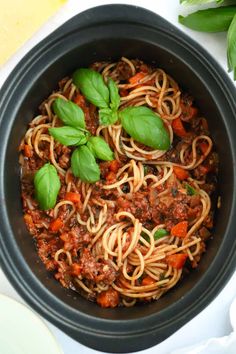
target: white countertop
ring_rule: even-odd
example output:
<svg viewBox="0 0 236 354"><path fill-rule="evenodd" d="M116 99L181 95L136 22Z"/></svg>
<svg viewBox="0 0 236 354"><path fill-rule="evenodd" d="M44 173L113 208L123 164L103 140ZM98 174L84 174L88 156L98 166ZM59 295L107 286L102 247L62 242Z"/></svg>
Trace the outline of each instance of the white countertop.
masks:
<svg viewBox="0 0 236 354"><path fill-rule="evenodd" d="M226 34L208 34L195 32L187 29L179 25L177 21L177 17L180 12L184 14L191 9L178 6L178 0L147 0L125 1L111 1L87 0L82 3L80 0L68 0L67 4L30 39L2 68L0 72L0 86L14 67L25 54L31 48L48 34L74 15L88 8L102 4L113 3L123 3L136 5L145 7L159 14L178 27L208 50L211 55L227 70L226 49ZM232 331L229 319L229 307L231 303L236 295L236 271L230 280L222 291L208 307L169 338L160 344L147 350L138 353L147 354L167 354L176 349L193 344L211 337L217 337L227 335ZM55 336L62 347L65 354L85 354L100 353L78 343L73 340L47 321L45 321ZM0 269L0 292L22 302L25 302L16 292Z"/></svg>

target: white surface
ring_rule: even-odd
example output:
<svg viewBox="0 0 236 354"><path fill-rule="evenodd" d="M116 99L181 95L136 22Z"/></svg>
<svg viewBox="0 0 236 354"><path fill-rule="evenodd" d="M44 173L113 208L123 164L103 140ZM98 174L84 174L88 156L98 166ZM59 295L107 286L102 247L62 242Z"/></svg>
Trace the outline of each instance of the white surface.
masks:
<svg viewBox="0 0 236 354"><path fill-rule="evenodd" d="M13 68L25 54L30 49L47 35L61 24L79 12L91 7L103 4L112 3L123 3L136 5L145 7L159 14L188 34L199 43L206 48L209 52L222 66L226 70L227 66L226 57L226 34L212 34L198 33L187 29L178 24L177 20L178 12L184 14L192 9L180 7L177 0L155 0L117 1L105 1L87 0L82 3L80 0L68 0L68 3L27 42L7 63L1 70L0 75L0 86ZM229 308L231 303L236 295L236 272L223 290L209 306L197 316L165 341L154 347L138 353L145 354L168 354L172 351L185 346L189 346L212 337L217 337L229 335L232 330L229 319ZM86 354L99 353L76 342L49 323L47 324L58 340L64 350L64 354ZM22 302L24 302L15 291L0 269L0 292L8 295Z"/></svg>
<svg viewBox="0 0 236 354"><path fill-rule="evenodd" d="M27 307L12 299L4 295L0 294L0 336L1 354L40 354L44 353L57 354L63 354L62 351L54 337L42 320L32 311Z"/></svg>

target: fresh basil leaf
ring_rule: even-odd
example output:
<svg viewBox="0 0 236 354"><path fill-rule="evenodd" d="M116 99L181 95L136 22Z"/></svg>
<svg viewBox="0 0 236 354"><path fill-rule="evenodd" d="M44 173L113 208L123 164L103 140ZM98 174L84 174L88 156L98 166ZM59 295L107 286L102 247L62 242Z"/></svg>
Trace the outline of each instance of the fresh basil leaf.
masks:
<svg viewBox="0 0 236 354"><path fill-rule="evenodd" d="M85 68L81 68L76 71L73 75L73 82L81 91L88 101L92 103L96 106L100 108L109 108L109 92L108 88L105 84L102 75L94 70Z"/></svg>
<svg viewBox="0 0 236 354"><path fill-rule="evenodd" d="M187 27L197 31L208 32L218 32L227 31L231 23L233 18L236 13L236 6L222 6L224 7L212 8L202 10L192 13L185 17L179 15L179 23Z"/></svg>
<svg viewBox="0 0 236 354"><path fill-rule="evenodd" d="M55 167L49 163L47 163L37 171L34 177L35 196L37 201L38 201L40 209L45 210L51 209L55 206L57 199L58 193L60 189L61 185L60 180L58 176L57 171Z"/></svg>
<svg viewBox="0 0 236 354"><path fill-rule="evenodd" d="M61 98L56 98L56 99L53 103L53 109L55 114L62 120L64 124L69 126L76 127L85 128L85 124L84 113L82 109L74 103L71 101L67 101Z"/></svg>
<svg viewBox="0 0 236 354"><path fill-rule="evenodd" d="M236 13L230 25L227 36L227 42L228 46L227 51L228 65L229 71L234 71L234 80L236 80Z"/></svg>
<svg viewBox="0 0 236 354"><path fill-rule="evenodd" d="M110 95L110 106L113 111L118 110L120 103L120 97L118 87L116 83L110 78L108 80L108 87Z"/></svg>
<svg viewBox="0 0 236 354"><path fill-rule="evenodd" d="M96 158L106 161L110 161L114 160L114 155L108 144L107 144L105 140L100 137L95 136L90 138L89 139L87 145L92 152Z"/></svg>
<svg viewBox="0 0 236 354"><path fill-rule="evenodd" d="M168 231L162 228L158 229L154 234L154 240L157 240L168 235L169 235Z"/></svg>
<svg viewBox="0 0 236 354"><path fill-rule="evenodd" d="M184 5L197 5L210 3L214 2L219 3L219 4L224 2L224 0L180 0L180 3Z"/></svg>
<svg viewBox="0 0 236 354"><path fill-rule="evenodd" d="M197 192L192 186L187 183L185 183L185 187L188 195L193 196L191 195L196 195L197 193Z"/></svg>
<svg viewBox="0 0 236 354"><path fill-rule="evenodd" d="M170 146L170 140L169 135L160 117L157 115L150 109L146 107L128 107L123 110L119 112L119 117L123 128L134 140L152 148L162 150L167 150Z"/></svg>
<svg viewBox="0 0 236 354"><path fill-rule="evenodd" d="M94 155L86 145L83 145L76 149L73 153L71 159L71 165L74 176L79 177L82 181L86 182L93 183L99 180L100 178L100 171L99 166L96 162Z"/></svg>
<svg viewBox="0 0 236 354"><path fill-rule="evenodd" d="M85 134L80 130L73 127L65 126L61 127L51 128L48 129L51 136L52 135L53 136L55 140L66 146L71 146L75 145L77 146L86 144L87 140L87 138Z"/></svg>
<svg viewBox="0 0 236 354"><path fill-rule="evenodd" d="M113 110L109 108L102 108L104 109L99 109L99 121L100 125L104 125L105 126L114 124L118 119L118 115L116 110Z"/></svg>

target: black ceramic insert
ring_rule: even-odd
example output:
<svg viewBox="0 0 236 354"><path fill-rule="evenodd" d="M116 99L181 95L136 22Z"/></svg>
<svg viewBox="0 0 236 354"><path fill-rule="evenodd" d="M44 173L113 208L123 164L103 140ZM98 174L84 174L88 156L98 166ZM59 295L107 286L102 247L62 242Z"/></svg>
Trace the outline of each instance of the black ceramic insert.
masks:
<svg viewBox="0 0 236 354"><path fill-rule="evenodd" d="M13 285L22 297L39 313L76 340L88 346L102 351L119 352L131 352L147 348L164 340L205 308L214 298L226 283L234 270L236 262L235 205L236 96L234 87L224 71L205 50L180 31L157 15L144 9L126 5L106 5L88 10L74 17L50 35L28 53L15 68L5 83L0 93L0 253L2 268ZM219 189L222 205L215 218L214 238L209 242L207 252L203 257L199 267L188 276L177 286L156 302L131 308L102 309L97 304L89 302L74 292L64 289L45 269L36 253L32 239L25 226L22 215L20 192L20 171L18 161L18 146L26 130L27 125L36 113L39 105L57 85L58 80L71 73L77 68L88 65L95 61L104 60L118 60L122 55L131 58L138 58L161 67L176 79L182 88L194 96L199 108L209 121L210 128L220 160Z"/></svg>

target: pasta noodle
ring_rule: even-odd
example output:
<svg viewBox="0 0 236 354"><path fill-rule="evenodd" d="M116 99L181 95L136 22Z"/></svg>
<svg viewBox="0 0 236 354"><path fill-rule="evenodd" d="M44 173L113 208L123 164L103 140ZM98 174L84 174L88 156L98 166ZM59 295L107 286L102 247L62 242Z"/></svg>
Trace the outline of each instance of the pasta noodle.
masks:
<svg viewBox="0 0 236 354"><path fill-rule="evenodd" d="M126 133L119 121L109 126L99 125L97 109L83 97L70 78L63 79L59 84L59 89L50 96L40 107L41 113L32 120L20 146L22 169L22 191L24 218L30 232L35 238L39 255L48 270L52 270L63 286L74 289L103 307L132 306L138 302L156 300L178 283L188 269L197 267L206 246L206 240L212 234L213 218L212 194L215 190L218 161L208 129L206 120L199 115L190 96L182 93L177 83L163 70L149 66L139 60L131 60L122 57L118 63L93 63L92 68L102 74L105 82L111 78L117 83L121 99L120 109L132 106L147 106L160 115L169 134L171 146L168 151L153 149L137 142ZM101 173L101 180L93 184L84 182L74 176L70 167L70 158L73 148L61 145L50 134L48 128L61 126L62 122L55 114L52 107L56 98L71 100L81 106L85 114L86 126L90 133L103 138L114 152L115 160L110 162L99 162ZM50 162L56 169L61 181L61 187L55 208L46 211L40 210L34 196L33 181L34 173L46 162ZM177 129L176 123L182 121L182 131Z"/></svg>

